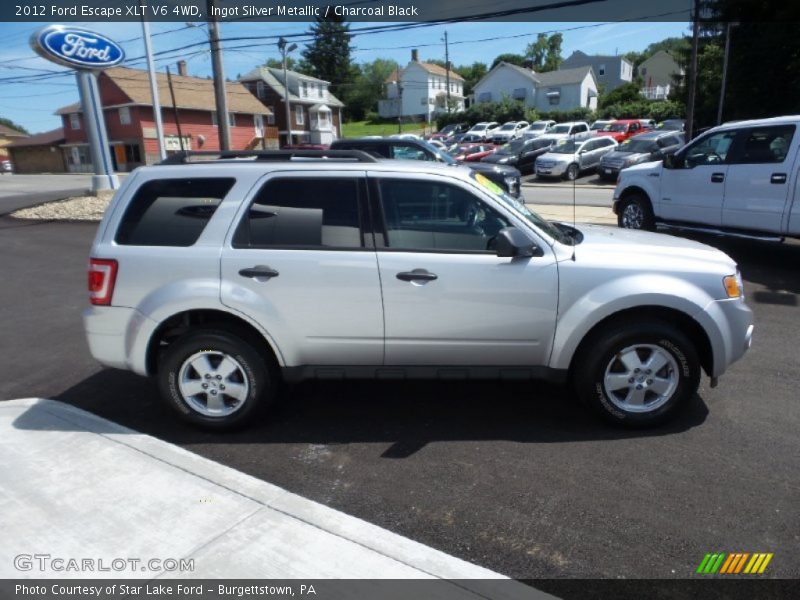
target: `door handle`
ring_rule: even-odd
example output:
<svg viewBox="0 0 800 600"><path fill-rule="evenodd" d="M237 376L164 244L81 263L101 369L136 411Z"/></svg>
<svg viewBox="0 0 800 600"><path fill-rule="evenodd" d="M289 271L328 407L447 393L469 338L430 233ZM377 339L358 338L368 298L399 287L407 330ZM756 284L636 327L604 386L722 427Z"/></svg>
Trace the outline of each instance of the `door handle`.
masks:
<svg viewBox="0 0 800 600"><path fill-rule="evenodd" d="M787 173L773 173L770 179L770 183L775 184L782 184L786 183L787 179Z"/></svg>
<svg viewBox="0 0 800 600"><path fill-rule="evenodd" d="M724 173L712 173L711 178L711 182L718 183L723 182L724 180Z"/></svg>
<svg viewBox="0 0 800 600"><path fill-rule="evenodd" d="M437 275L424 269L415 269L408 272L401 272L396 275L397 279L404 281L430 281L438 279Z"/></svg>
<svg viewBox="0 0 800 600"><path fill-rule="evenodd" d="M253 267L241 269L239 275L250 278L269 278L276 277L280 274L278 271L268 266L258 265Z"/></svg>

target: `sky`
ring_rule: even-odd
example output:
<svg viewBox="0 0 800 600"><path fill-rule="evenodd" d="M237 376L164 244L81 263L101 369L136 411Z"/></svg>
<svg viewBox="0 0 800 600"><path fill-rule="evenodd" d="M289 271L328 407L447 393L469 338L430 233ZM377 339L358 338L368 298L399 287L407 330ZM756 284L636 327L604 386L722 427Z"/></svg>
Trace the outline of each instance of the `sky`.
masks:
<svg viewBox="0 0 800 600"><path fill-rule="evenodd" d="M418 47L420 59L444 59L443 35L446 28L450 44L450 59L454 64L489 63L500 53L524 53L526 46L542 32L563 34L562 54L565 58L577 49L589 54L623 54L629 51L641 51L651 43L672 36L689 35L687 22L550 23L544 22L473 22L356 36L353 40L353 61L360 63L380 58L393 59L405 66L409 60L412 47ZM54 113L58 108L77 101L78 93L74 78L68 75L70 70L40 58L29 47L28 38L43 23L0 23L0 117L8 118L35 133L59 127L62 121ZM187 60L189 75L206 76L211 74L206 27L174 23L152 23L151 28L153 52L176 50L156 58L156 68L161 70L181 59ZM225 76L232 79L249 71L269 58L279 58L279 52L273 40L223 42ZM106 35L123 45L128 60L143 56L142 28L139 23L86 22L74 24ZM222 39L244 36L272 36L306 32L311 24L303 23L222 23L220 27ZM21 82L14 79L48 72L64 72L63 76L36 82ZM143 69L143 60L129 65ZM356 23L350 26L355 30L368 24ZM299 57L303 44L292 54Z"/></svg>

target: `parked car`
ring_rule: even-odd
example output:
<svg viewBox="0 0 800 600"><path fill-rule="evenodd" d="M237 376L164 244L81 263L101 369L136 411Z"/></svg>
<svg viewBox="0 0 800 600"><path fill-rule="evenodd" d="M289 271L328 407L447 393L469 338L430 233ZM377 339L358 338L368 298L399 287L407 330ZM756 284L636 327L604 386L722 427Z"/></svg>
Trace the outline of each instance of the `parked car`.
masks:
<svg viewBox="0 0 800 600"><path fill-rule="evenodd" d="M434 139L430 140L427 140L428 143L440 149L441 150L446 151L448 147L441 139Z"/></svg>
<svg viewBox="0 0 800 600"><path fill-rule="evenodd" d="M489 141L495 130L500 125L496 122L479 122L472 126L467 132L468 135L473 135L480 136L480 139L475 141Z"/></svg>
<svg viewBox="0 0 800 600"><path fill-rule="evenodd" d="M495 152L482 158L480 162L509 165L518 168L522 174L534 172L536 158L546 153L553 143L549 140L540 138L522 139L515 140L501 147Z"/></svg>
<svg viewBox="0 0 800 600"><path fill-rule="evenodd" d="M596 120L591 124L590 129L593 135L595 135L613 122L612 120Z"/></svg>
<svg viewBox="0 0 800 600"><path fill-rule="evenodd" d="M4 174L7 173L12 173L13 171L13 166L11 161L9 160L0 160L0 173Z"/></svg>
<svg viewBox="0 0 800 600"><path fill-rule="evenodd" d="M377 160L362 151L231 152L225 160L193 161L192 153L177 154L160 165L140 167L129 176L103 216L91 249L88 282L91 305L82 316L91 354L102 364L153 378L166 404L189 423L218 431L255 423L275 401L281 383L314 378L541 379L568 383L581 399L612 424L649 427L675 416L697 391L703 370L713 383L748 350L754 329L735 261L718 250L690 240L640 232L610 232L606 227L549 223L475 171L433 163Z"/></svg>
<svg viewBox="0 0 800 600"><path fill-rule="evenodd" d="M798 180L800 137L797 133L800 116L783 117L729 123L713 128L696 138L660 163L647 163L634 166L621 172L614 194L614 208L620 227L650 230L661 224L692 229L774 239L800 236L800 203L794 198Z"/></svg>
<svg viewBox="0 0 800 600"><path fill-rule="evenodd" d="M451 139L455 143L480 143L488 141L483 135L475 133L467 133L460 136L455 136Z"/></svg>
<svg viewBox="0 0 800 600"><path fill-rule="evenodd" d="M670 131L652 131L643 133L627 140L619 145L617 149L603 156L598 169L598 175L603 179L616 181L621 170L637 164L663 159L666 155L674 153L686 142L682 133Z"/></svg>
<svg viewBox="0 0 800 600"><path fill-rule="evenodd" d="M462 162L469 160L472 155L478 154L483 156L494 151L497 147L493 144L481 143L469 143L467 144L460 144L452 146L448 149L448 153L457 161Z"/></svg>
<svg viewBox="0 0 800 600"><path fill-rule="evenodd" d="M369 140L356 138L335 140L331 145L331 149L344 150L362 150L380 158L430 161L444 163L451 166L456 166L460 164L453 157L422 140ZM521 173L515 168L503 165L494 165L477 162L463 163L471 169L478 171L512 196L517 197L521 194Z"/></svg>
<svg viewBox="0 0 800 600"><path fill-rule="evenodd" d="M494 143L500 145L508 142L521 136L523 131L530 125L527 121L511 121L504 124L493 132L491 138Z"/></svg>
<svg viewBox="0 0 800 600"><path fill-rule="evenodd" d="M661 130L671 130L675 131L684 132L685 130L685 119L667 119L657 125L656 129Z"/></svg>
<svg viewBox="0 0 800 600"><path fill-rule="evenodd" d="M592 136L587 122L566 122L555 125L550 132L541 136L554 142L562 140L569 139L578 140L587 139Z"/></svg>
<svg viewBox="0 0 800 600"><path fill-rule="evenodd" d="M532 123L523 131L521 136L525 139L531 139L549 133L557 123L552 120L540 120Z"/></svg>
<svg viewBox="0 0 800 600"><path fill-rule="evenodd" d="M450 124L445 126L439 131L430 135L427 140L439 140L444 141L449 140L452 136L463 133L466 133L469 128L468 123L460 123L456 124Z"/></svg>
<svg viewBox="0 0 800 600"><path fill-rule="evenodd" d="M545 153L536 159L535 171L538 178L560 178L564 177L570 180L576 180L582 172L595 170L599 164L602 157L615 149L618 145L612 138L602 137L579 140L560 140Z"/></svg>
<svg viewBox="0 0 800 600"><path fill-rule="evenodd" d="M652 130L656 128L656 121L653 119L639 119L640 123L644 126L645 129Z"/></svg>
<svg viewBox="0 0 800 600"><path fill-rule="evenodd" d="M622 120L615 120L597 133L597 136L605 136L610 137L619 143L621 143L629 138L644 132L647 128L637 119L626 119Z"/></svg>
<svg viewBox="0 0 800 600"><path fill-rule="evenodd" d="M492 144L483 144L481 149L477 151L473 151L468 154L463 160L468 163L481 161L482 159L495 153L499 147L499 146Z"/></svg>
<svg viewBox="0 0 800 600"><path fill-rule="evenodd" d="M283 146L282 149L287 150L325 150L329 149L329 145L323 144L300 143L298 144L288 144Z"/></svg>

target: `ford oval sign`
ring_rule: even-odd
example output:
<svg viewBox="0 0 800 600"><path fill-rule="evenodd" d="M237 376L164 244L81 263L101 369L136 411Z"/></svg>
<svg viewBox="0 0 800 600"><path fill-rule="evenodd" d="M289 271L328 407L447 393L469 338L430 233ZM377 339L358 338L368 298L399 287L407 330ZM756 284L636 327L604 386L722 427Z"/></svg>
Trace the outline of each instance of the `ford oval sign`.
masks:
<svg viewBox="0 0 800 600"><path fill-rule="evenodd" d="M51 25L35 32L31 38L31 46L38 54L47 59L62 65L79 69L102 69L116 65L124 59L124 51L118 44L104 35L78 28L58 25Z"/></svg>

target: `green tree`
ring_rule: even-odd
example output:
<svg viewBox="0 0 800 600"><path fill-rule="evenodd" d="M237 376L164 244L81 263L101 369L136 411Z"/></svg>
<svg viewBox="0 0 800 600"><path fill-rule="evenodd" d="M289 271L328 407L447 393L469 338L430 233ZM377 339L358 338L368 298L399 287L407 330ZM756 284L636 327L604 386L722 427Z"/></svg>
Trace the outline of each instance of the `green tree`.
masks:
<svg viewBox="0 0 800 600"><path fill-rule="evenodd" d="M494 67L501 62L504 62L517 65L518 66L523 66L527 59L524 55L509 53L505 53L500 55L495 58L491 65L490 70Z"/></svg>
<svg viewBox="0 0 800 600"><path fill-rule="evenodd" d="M0 117L0 124L25 134L29 134L28 130L22 126L17 124L9 119Z"/></svg>
<svg viewBox="0 0 800 600"><path fill-rule="evenodd" d="M332 17L327 20L318 19L307 34L313 36L313 41L302 51L302 58L298 67L302 72L330 82L330 91L338 96L340 89L345 90L351 85L357 74L357 69L351 64L351 36L349 32L349 25L340 17Z"/></svg>
<svg viewBox="0 0 800 600"><path fill-rule="evenodd" d="M266 67L273 68L282 69L283 67L282 59L278 58L269 58L262 65ZM291 56L287 56L287 69L297 71L298 62L295 58Z"/></svg>
<svg viewBox="0 0 800 600"><path fill-rule="evenodd" d="M640 87L634 83L629 83L620 86L606 93L601 94L598 103L598 108L602 109L608 106L641 101L642 97L640 93Z"/></svg>
<svg viewBox="0 0 800 600"><path fill-rule="evenodd" d="M348 117L354 120L361 120L365 118L368 112L376 111L378 102L384 95L385 80L400 67L394 60L377 59L369 63L365 63L358 68L358 73L351 85L342 95L347 105Z"/></svg>
<svg viewBox="0 0 800 600"><path fill-rule="evenodd" d="M488 71L487 65L480 62L475 62L470 65L461 65L453 68L454 71L464 78L464 95L466 96L472 93L474 86Z"/></svg>
<svg viewBox="0 0 800 600"><path fill-rule="evenodd" d="M525 56L530 59L534 70L538 72L544 72L557 70L562 62L561 49L563 38L562 33L557 33L549 35L540 32L537 36L537 40L527 46Z"/></svg>

